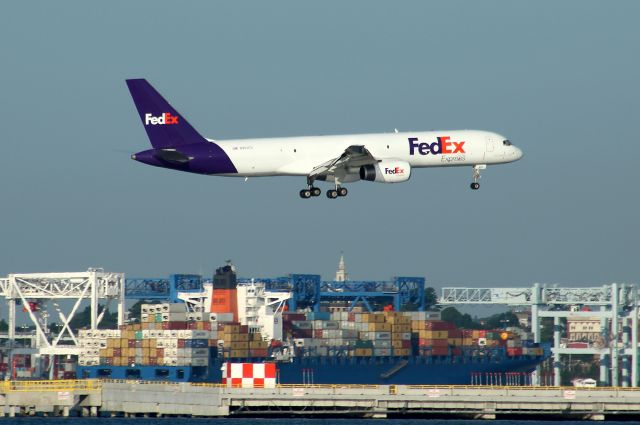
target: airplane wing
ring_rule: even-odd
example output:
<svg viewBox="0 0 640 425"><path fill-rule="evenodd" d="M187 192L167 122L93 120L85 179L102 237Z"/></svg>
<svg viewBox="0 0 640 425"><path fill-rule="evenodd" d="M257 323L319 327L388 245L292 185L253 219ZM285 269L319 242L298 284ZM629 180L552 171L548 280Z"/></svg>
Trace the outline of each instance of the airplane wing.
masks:
<svg viewBox="0 0 640 425"><path fill-rule="evenodd" d="M308 180L311 182L324 176L335 174L338 170L354 167L358 167L371 164L378 162L368 150L363 145L351 145L338 158L332 159L314 168L308 176Z"/></svg>

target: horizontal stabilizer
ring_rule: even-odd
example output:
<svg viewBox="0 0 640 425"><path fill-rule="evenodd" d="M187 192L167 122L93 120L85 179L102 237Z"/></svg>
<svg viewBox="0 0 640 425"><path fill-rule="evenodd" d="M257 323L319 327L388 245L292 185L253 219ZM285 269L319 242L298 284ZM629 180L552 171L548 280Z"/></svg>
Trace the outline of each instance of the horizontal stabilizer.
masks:
<svg viewBox="0 0 640 425"><path fill-rule="evenodd" d="M171 163L182 164L189 162L192 158L187 156L184 154L174 149L163 149L161 150L157 150L154 154L157 158Z"/></svg>

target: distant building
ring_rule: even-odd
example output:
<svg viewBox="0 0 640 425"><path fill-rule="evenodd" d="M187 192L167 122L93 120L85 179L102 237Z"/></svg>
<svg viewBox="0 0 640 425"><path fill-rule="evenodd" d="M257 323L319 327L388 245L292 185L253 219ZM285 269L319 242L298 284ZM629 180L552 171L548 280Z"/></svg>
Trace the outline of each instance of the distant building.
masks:
<svg viewBox="0 0 640 425"><path fill-rule="evenodd" d="M567 318L567 339L570 341L597 341L601 336L601 324L599 318L591 317L581 317L579 318Z"/></svg>
<svg viewBox="0 0 640 425"><path fill-rule="evenodd" d="M531 312L529 311L516 311L514 313L518 319L521 328L526 329L530 329L531 327Z"/></svg>
<svg viewBox="0 0 640 425"><path fill-rule="evenodd" d="M348 276L344 260L344 256L342 253L341 255L336 273L336 275L334 281L339 282L343 282L348 280Z"/></svg>

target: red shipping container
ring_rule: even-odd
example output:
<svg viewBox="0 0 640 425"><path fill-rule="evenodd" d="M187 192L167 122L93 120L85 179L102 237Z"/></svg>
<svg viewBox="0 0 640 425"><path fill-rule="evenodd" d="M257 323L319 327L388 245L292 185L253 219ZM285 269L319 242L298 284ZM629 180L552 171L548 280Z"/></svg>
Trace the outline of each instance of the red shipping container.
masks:
<svg viewBox="0 0 640 425"><path fill-rule="evenodd" d="M197 328L197 322L188 322L188 329L192 330L196 330Z"/></svg>
<svg viewBox="0 0 640 425"><path fill-rule="evenodd" d="M135 356L133 357L128 357L127 360L127 365L135 364Z"/></svg>
<svg viewBox="0 0 640 425"><path fill-rule="evenodd" d="M409 340L402 340L402 348L411 348L411 341Z"/></svg>
<svg viewBox="0 0 640 425"><path fill-rule="evenodd" d="M248 327L247 325L240 325L240 333L243 334L247 334L249 332Z"/></svg>
<svg viewBox="0 0 640 425"><path fill-rule="evenodd" d="M317 338L323 338L323 330L321 329L317 329L313 331L314 336L312 337Z"/></svg>
<svg viewBox="0 0 640 425"><path fill-rule="evenodd" d="M522 348L518 348L507 348L507 355L510 356L521 356L522 354Z"/></svg>
<svg viewBox="0 0 640 425"><path fill-rule="evenodd" d="M177 343L178 347L179 348L184 348L185 346L185 340L183 339L178 339Z"/></svg>
<svg viewBox="0 0 640 425"><path fill-rule="evenodd" d="M446 339L426 339L420 338L419 341L419 346L426 347L448 347L448 340Z"/></svg>
<svg viewBox="0 0 640 425"><path fill-rule="evenodd" d="M433 330L437 331L442 330L442 331L447 330L447 331L456 329L455 325L452 323L441 321L426 321L425 324L425 329L428 330Z"/></svg>
<svg viewBox="0 0 640 425"><path fill-rule="evenodd" d="M293 332L294 337L299 338L313 338L313 330L309 329L298 329Z"/></svg>
<svg viewBox="0 0 640 425"><path fill-rule="evenodd" d="M456 329L451 329L453 330L449 330L448 335L449 338L462 338L463 336L463 334L462 330Z"/></svg>
<svg viewBox="0 0 640 425"><path fill-rule="evenodd" d="M120 357L121 355L121 349L119 348L114 348L113 351L113 356L116 357Z"/></svg>
<svg viewBox="0 0 640 425"><path fill-rule="evenodd" d="M480 330L479 333L479 337L481 338L485 338L486 336L486 331L484 330Z"/></svg>
<svg viewBox="0 0 640 425"><path fill-rule="evenodd" d="M169 323L169 330L186 330L188 325L188 322L182 321L176 321L174 322L167 322L165 323Z"/></svg>
<svg viewBox="0 0 640 425"><path fill-rule="evenodd" d="M156 357L164 357L164 349L162 348L156 348Z"/></svg>
<svg viewBox="0 0 640 425"><path fill-rule="evenodd" d="M431 350L432 355L437 356L447 356L449 353L449 351L447 347L432 347Z"/></svg>
<svg viewBox="0 0 640 425"><path fill-rule="evenodd" d="M355 313L348 313L348 321L350 322L354 322L356 321L356 317Z"/></svg>

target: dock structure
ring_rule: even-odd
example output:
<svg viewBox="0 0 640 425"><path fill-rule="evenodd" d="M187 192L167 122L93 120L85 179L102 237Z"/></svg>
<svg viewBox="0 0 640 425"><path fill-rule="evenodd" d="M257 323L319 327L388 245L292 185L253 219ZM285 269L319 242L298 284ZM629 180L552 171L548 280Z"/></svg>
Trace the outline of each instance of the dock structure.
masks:
<svg viewBox="0 0 640 425"><path fill-rule="evenodd" d="M20 416L24 415L128 417L137 416L151 417L174 416L204 417L275 416L339 416L380 418L409 416L414 417L448 417L486 419L542 417L593 420L640 418L640 389L623 387L613 388L466 386L371 385L279 385L274 388L232 388L216 384L182 383L163 383L147 381L116 381L78 380L74 381L17 381L0 383L0 416Z"/></svg>

